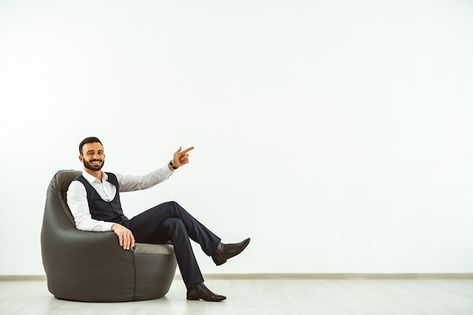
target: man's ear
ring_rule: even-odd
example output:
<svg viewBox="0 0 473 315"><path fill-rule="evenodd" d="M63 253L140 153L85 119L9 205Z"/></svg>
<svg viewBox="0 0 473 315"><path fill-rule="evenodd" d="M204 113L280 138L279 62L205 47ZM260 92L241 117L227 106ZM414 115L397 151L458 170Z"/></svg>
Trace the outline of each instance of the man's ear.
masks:
<svg viewBox="0 0 473 315"><path fill-rule="evenodd" d="M83 158L82 155L79 155L79 159L82 163L83 162Z"/></svg>

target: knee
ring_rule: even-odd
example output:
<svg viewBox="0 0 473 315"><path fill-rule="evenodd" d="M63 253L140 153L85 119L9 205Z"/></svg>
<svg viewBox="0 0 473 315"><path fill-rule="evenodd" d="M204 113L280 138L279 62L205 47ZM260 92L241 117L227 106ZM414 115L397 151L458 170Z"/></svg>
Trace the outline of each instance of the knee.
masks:
<svg viewBox="0 0 473 315"><path fill-rule="evenodd" d="M178 202L174 201L169 201L164 203L166 204L166 205L173 208L181 208L181 207Z"/></svg>
<svg viewBox="0 0 473 315"><path fill-rule="evenodd" d="M174 201L169 201L165 203L171 214L174 216L182 217L184 215L188 214L188 213L178 202Z"/></svg>

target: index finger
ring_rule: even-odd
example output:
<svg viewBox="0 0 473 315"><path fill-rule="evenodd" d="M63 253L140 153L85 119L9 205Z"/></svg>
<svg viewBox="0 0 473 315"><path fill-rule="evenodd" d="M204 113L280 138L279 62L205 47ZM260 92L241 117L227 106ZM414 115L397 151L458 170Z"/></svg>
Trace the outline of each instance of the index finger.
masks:
<svg viewBox="0 0 473 315"><path fill-rule="evenodd" d="M184 154L194 149L193 145L192 147L190 147L181 152L181 154Z"/></svg>

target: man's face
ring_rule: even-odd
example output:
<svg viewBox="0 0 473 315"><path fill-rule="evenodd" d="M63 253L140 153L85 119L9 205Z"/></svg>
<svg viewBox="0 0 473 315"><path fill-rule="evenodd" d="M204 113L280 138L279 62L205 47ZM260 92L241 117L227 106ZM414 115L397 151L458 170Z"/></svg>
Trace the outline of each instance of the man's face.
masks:
<svg viewBox="0 0 473 315"><path fill-rule="evenodd" d="M98 141L93 143L88 143L83 146L81 156L80 154L79 159L84 163L84 167L92 171L99 171L103 167L105 158L104 150L102 145Z"/></svg>

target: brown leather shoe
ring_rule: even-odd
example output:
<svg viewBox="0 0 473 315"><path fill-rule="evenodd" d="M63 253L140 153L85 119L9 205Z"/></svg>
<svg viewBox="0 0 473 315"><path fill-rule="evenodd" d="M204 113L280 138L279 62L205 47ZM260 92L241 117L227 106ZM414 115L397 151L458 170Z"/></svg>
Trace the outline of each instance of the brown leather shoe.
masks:
<svg viewBox="0 0 473 315"><path fill-rule="evenodd" d="M202 282L198 284L193 285L188 289L187 294L187 300L197 300L202 299L206 301L215 302L219 302L225 300L226 298L225 296L216 294L209 290Z"/></svg>
<svg viewBox="0 0 473 315"><path fill-rule="evenodd" d="M247 246L250 242L250 238L248 238L239 243L227 244L223 244L223 248L221 250L217 250L215 254L212 257L212 258L214 262L217 266L221 265L227 261L227 259L231 258L241 253Z"/></svg>

